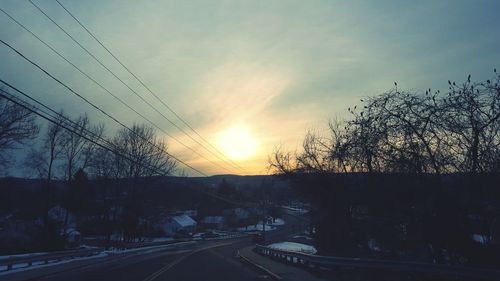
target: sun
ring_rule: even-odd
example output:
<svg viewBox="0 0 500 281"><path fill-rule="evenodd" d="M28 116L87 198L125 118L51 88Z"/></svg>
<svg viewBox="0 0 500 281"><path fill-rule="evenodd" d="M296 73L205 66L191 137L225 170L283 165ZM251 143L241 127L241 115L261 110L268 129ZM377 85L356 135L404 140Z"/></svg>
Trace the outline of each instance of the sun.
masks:
<svg viewBox="0 0 500 281"><path fill-rule="evenodd" d="M254 137L250 134L249 130L243 127L232 127L225 130L221 132L219 139L219 145L223 151L224 154L232 160L245 160L250 158L256 154L257 150L257 143Z"/></svg>

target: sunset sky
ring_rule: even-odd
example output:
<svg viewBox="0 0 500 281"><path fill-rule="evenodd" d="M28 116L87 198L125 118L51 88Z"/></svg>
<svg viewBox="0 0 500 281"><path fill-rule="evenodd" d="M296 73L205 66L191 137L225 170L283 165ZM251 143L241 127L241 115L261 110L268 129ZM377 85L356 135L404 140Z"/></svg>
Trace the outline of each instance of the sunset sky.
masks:
<svg viewBox="0 0 500 281"><path fill-rule="evenodd" d="M447 80L463 81L470 73L475 80L489 79L493 74L493 68L500 68L500 1L473 0L467 1L260 1L171 1L101 0L79 1L59 0L129 68L208 141L245 170L244 172L228 167L229 171L214 165L168 137L169 151L175 156L209 174L267 174L267 157L278 144L293 149L299 147L306 129L323 129L330 118L349 118L347 107L357 104L362 97L378 94L393 87L395 81L404 89L447 89ZM0 7L27 27L79 67L177 139L214 162L220 162L144 103L75 44L28 1L0 0ZM0 12L0 38L36 62L80 93L126 124L147 122L122 105ZM106 124L108 134L112 134L118 126L71 94L4 46L0 44L0 78L26 91L55 109L61 109L74 117L87 111L93 122ZM55 1L39 0L34 2L138 93L179 126L191 132L130 75L75 22ZM198 175L192 171L184 169L188 175Z"/></svg>

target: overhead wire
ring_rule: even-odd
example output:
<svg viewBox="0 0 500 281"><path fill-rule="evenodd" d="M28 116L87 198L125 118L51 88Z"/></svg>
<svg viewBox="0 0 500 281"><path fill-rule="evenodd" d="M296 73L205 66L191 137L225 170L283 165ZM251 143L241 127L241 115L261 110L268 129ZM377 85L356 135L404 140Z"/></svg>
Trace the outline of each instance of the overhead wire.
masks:
<svg viewBox="0 0 500 281"><path fill-rule="evenodd" d="M41 7L36 4L31 0L27 0L50 21L67 36L79 47L86 53L95 61L108 72L127 88L136 96L143 102L151 108L181 132L187 136L193 141L218 159L225 163L228 163L223 159L222 159L204 146L203 144L198 141L165 115L153 105L149 102L136 91L133 89L122 79L108 67L98 58L84 46L73 36L65 29L47 14Z"/></svg>
<svg viewBox="0 0 500 281"><path fill-rule="evenodd" d="M27 27L21 23L6 11L1 8L0 7L0 11L4 13L8 17L27 32L29 33L58 56L69 64L79 72L87 78L122 104L152 125L154 127L159 130L172 139L192 152L208 162L220 168L231 172L231 171L215 162L207 158L172 135L160 127L155 123L132 107L115 94L113 93L92 77L68 59L53 47L45 41L38 36Z"/></svg>
<svg viewBox="0 0 500 281"><path fill-rule="evenodd" d="M115 145L101 136L100 136L88 129L78 125L77 123L46 105L30 95L7 82L0 78L0 82L49 111L52 113L49 113L28 102L21 100L10 93L0 88L0 96L1 96L18 105L30 111L48 121L74 134L79 136L92 143L102 148L128 160L136 164L154 172L159 175L165 174L165 172L151 165L152 166L145 165L136 159L131 155L126 155L122 152L116 149ZM211 192L204 191L203 193L214 198L233 205L248 207L255 207L256 205L252 203L242 203ZM79 126L85 132L94 136L92 137L85 135L75 129L75 126ZM103 144L96 141L97 138L104 142L109 146ZM69 122L69 126L65 124ZM65 123L58 121L64 121Z"/></svg>
<svg viewBox="0 0 500 281"><path fill-rule="evenodd" d="M153 166L148 166L135 159L132 155L126 155L122 152L119 151L113 143L92 131L78 124L74 121L53 109L32 96L14 86L0 78L0 82L49 111L52 113L50 113L16 97L10 93L0 88L0 96L1 96L18 105L30 111L48 121L67 130L73 134L77 135L94 144L102 148L128 160L136 164L154 172L159 175L163 175L167 173ZM202 192L205 194L230 204L247 207L255 207L256 205L252 203L244 203L232 200L216 194L212 192ZM88 134L92 135L92 137L83 134L79 131L75 130L75 127L78 127ZM97 142L96 139L98 139L110 146L108 146ZM63 121L70 124L68 126L60 121Z"/></svg>
<svg viewBox="0 0 500 281"><path fill-rule="evenodd" d="M6 42L0 39L0 43L1 43L13 51L22 58L37 68L50 78L55 81L98 111L132 133L142 138L162 151L173 159L205 177L209 176L198 169L169 153L162 148L145 139L113 116L94 104L43 68ZM54 117L40 109L36 110L26 105L26 102L22 103L14 100L11 94L2 90L2 96L19 105L33 112L48 121L52 123L56 121L49 119ZM0 8L0 10L49 48L91 80L100 85L97 81L83 72L75 65L68 60L53 48L16 20ZM100 147L113 152L137 164L142 164L118 151L92 140L87 136L79 135L87 140L92 142ZM246 204L227 199L221 196L206 192L209 195L232 204L245 206ZM25 96L46 108L57 115L61 115L49 107L38 101L29 95L23 94ZM1 79L0 82L1 82L18 92L23 93L23 92ZM79 134L74 130L65 125L61 126L72 133ZM4 94L11 95L10 99ZM156 169L157 174L161 174ZM70 118L68 122L72 122ZM146 168L151 169L151 167L147 167ZM104 141L110 143L104 139ZM41 113L37 111L42 111Z"/></svg>
<svg viewBox="0 0 500 281"><path fill-rule="evenodd" d="M0 42L18 55L25 60L37 68L46 75L68 90L70 92L78 97L95 109L115 122L127 130L146 141L151 145L152 145L159 149L177 161L181 163L192 170L202 175L209 176L198 169L176 157L162 148L151 142L143 137L120 121L115 117L108 113L104 110L95 104L91 102L66 84L43 68L33 61L27 57L15 48L1 39L0 38Z"/></svg>
<svg viewBox="0 0 500 281"><path fill-rule="evenodd" d="M174 110L166 103L152 90L133 72L100 40L70 11L58 0L54 0L85 30L108 54L109 54L132 76L152 95L163 105L188 128L197 135L200 139L206 143L213 149L218 153L224 157L235 166L241 170L245 172L245 169L241 167L208 141L183 118Z"/></svg>
<svg viewBox="0 0 500 281"><path fill-rule="evenodd" d="M108 147L79 132L67 125L54 119L57 118L29 103L18 99L14 98L15 96L7 92L0 88L0 96L1 96L17 105L22 107L39 116L48 121L61 127L66 130L83 138L88 141L93 143L98 146L102 148L112 152L128 160L145 168L154 172L159 175L163 175L165 173L163 171L159 170L155 167L149 167L138 161L132 157L123 154L123 153ZM6 84L2 79L2 83Z"/></svg>

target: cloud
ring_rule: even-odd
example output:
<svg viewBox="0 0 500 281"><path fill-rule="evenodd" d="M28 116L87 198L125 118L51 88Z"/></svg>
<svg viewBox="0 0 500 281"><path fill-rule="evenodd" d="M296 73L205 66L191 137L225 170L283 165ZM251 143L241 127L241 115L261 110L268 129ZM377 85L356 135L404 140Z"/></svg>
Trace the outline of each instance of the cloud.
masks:
<svg viewBox="0 0 500 281"><path fill-rule="evenodd" d="M460 81L470 73L476 79L489 79L492 70L500 60L500 39L497 35L499 2L494 0L470 1L430 1L404 2L384 0L378 1L146 1L89 0L63 3L72 11L128 66L153 90L213 144L217 144L217 133L228 127L245 126L260 140L259 154L253 159L243 163L256 172L266 165L265 158L274 145L284 142L293 146L298 146L307 127L322 124L335 115L346 116L345 108L357 103L360 97L377 94L391 87L395 81L404 88L419 89L423 88L446 89L447 79ZM162 128L209 159L214 158L196 143L176 129L103 70L26 1L4 0L1 6L67 56L74 62ZM13 44L71 86L125 123L147 123L90 82L16 26L0 13L0 37ZM106 122L110 135L117 126L12 54L2 48L0 52L0 76L56 109L62 108L75 115L88 111L93 122ZM39 5L101 59L134 89L180 126L179 121L157 102L104 51L54 2L37 1ZM167 139L173 154L211 172L222 172L208 162L171 139Z"/></svg>

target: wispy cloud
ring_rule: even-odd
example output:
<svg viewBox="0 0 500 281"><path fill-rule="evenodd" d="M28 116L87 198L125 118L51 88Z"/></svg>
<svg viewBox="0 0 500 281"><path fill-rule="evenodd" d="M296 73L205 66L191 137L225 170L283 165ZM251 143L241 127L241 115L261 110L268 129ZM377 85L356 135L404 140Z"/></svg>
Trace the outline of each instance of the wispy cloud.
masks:
<svg viewBox="0 0 500 281"><path fill-rule="evenodd" d="M468 1L281 1L92 1L64 2L100 38L153 89L212 143L217 144L218 134L227 127L246 126L259 142L258 155L241 163L254 172L261 172L268 154L276 144L298 145L307 126L316 126L337 115L346 116L345 108L358 102L359 97L376 94L387 89L396 81L404 88L445 88L447 79L458 80L470 74L479 79L488 79L494 66L500 69L500 38L498 34L500 2L494 0ZM161 127L204 155L213 158L195 143L177 130L106 73L25 1L5 0L1 5L75 62ZM144 121L126 109L60 60L9 21L5 16L0 15L0 37L11 42L111 113L127 123ZM111 134L116 126L72 97L4 49L0 49L0 74L2 78L38 95L43 101L57 108L62 107L75 114L88 111L95 122L106 122ZM41 6L141 94L171 118L176 119L159 105L73 22L58 6L51 2L38 1ZM168 138L172 153L213 173L224 172Z"/></svg>

